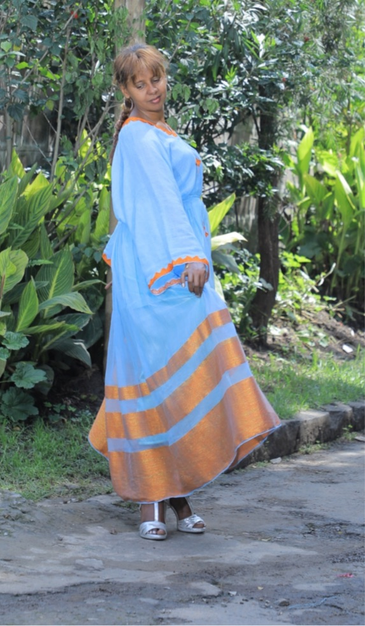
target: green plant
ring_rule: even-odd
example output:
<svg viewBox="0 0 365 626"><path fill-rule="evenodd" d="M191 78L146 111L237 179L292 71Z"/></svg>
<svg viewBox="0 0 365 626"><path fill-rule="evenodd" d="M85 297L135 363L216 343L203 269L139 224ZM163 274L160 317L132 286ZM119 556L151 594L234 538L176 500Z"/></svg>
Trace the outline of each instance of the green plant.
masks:
<svg viewBox="0 0 365 626"><path fill-rule="evenodd" d="M299 321L302 314L310 309L315 312L325 309L328 305L331 298L323 298L320 294L320 287L327 276L323 273L315 278L311 278L306 270L306 266L311 263L309 258L284 250L280 255L281 267L279 277L279 286L273 314L275 316L283 316L295 323Z"/></svg>
<svg viewBox="0 0 365 626"><path fill-rule="evenodd" d="M81 493L83 496L111 492L108 463L100 456L96 457L87 440L87 434L93 419L89 411L73 413L71 418L53 423L36 418L33 424L19 423L15 428L9 423L0 423L0 489L7 489L19 491L27 498L36 500L57 495L69 496L71 489L73 497ZM50 410L56 410L61 407L53 406ZM65 415L64 409L60 411Z"/></svg>
<svg viewBox="0 0 365 626"><path fill-rule="evenodd" d="M347 425L349 426L344 427L342 433L343 438L348 441L353 441L356 436L356 432L353 431L353 426L351 425Z"/></svg>
<svg viewBox="0 0 365 626"><path fill-rule="evenodd" d="M306 131L296 151L296 160L287 157L287 162L297 179L297 184L288 183L291 200L296 209L283 230L286 246L310 260L310 272L312 276L322 272L321 291L350 303L361 309L363 305L364 289L364 255L365 209L365 128L361 128L352 137L348 144L348 153L342 156L315 145L315 138L311 128Z"/></svg>
<svg viewBox="0 0 365 626"><path fill-rule="evenodd" d="M97 255L107 232L108 211L106 207L109 193L106 186L93 187L80 176L62 180L61 174L56 182L51 183L41 172L32 180L34 168L26 174L15 152L10 169L5 173L0 188L2 203L0 209L0 363L1 389L0 414L15 422L39 413L33 397L26 389L46 394L52 386L55 369L68 367L69 359L78 359L87 366L92 365L88 349L102 335L102 321L96 314L104 300L102 263ZM89 203L84 203L78 213L79 229L67 221L85 193L85 188L91 188ZM73 254L76 247L83 245L94 246L94 255ZM94 206L100 196L102 205L98 217L94 216ZM63 162L58 166L62 174Z"/></svg>
<svg viewBox="0 0 365 626"><path fill-rule="evenodd" d="M363 379L364 365L364 351L359 351L355 358L348 360L338 359L330 353L319 354L311 360L292 353L286 357L270 354L269 364L266 359L250 358L250 364L251 368L258 382L274 408L282 419L287 419L292 417L300 410L319 408L331 402L338 401L345 403L358 400L364 397Z"/></svg>
<svg viewBox="0 0 365 626"><path fill-rule="evenodd" d="M315 443L311 444L306 444L300 447L299 449L299 453L302 454L307 454L305 455L313 454L322 450L328 448L328 444L319 442L318 439Z"/></svg>
<svg viewBox="0 0 365 626"><path fill-rule="evenodd" d="M147 6L148 19L146 32L148 41L163 48L171 60L171 105L169 123L188 137L201 153L206 169L206 198L224 197L234 190L239 197L253 193L258 199L258 242L260 257L260 278L271 285L271 290L257 290L252 307L251 314L261 342L265 343L266 328L275 302L279 270L279 216L281 212L280 179L284 169L277 147L293 136L299 122L311 120L321 137L335 135L339 124L348 129L358 128L364 118L364 70L363 25L364 5L356 0L337 0L333 2L280 0L264 3L217 0L151 0Z"/></svg>
<svg viewBox="0 0 365 626"><path fill-rule="evenodd" d="M32 123L27 114L37 115L37 124L47 138L51 126L54 143L51 156L46 142L42 143L39 154L44 160L43 164L50 172L50 179L54 178L56 167L60 152L75 156L83 144L84 130L91 143L90 150L94 150L100 138L113 102L112 75L112 59L115 49L120 47L128 40L127 11L124 7L114 8L114 3L107 0L90 1L81 0L73 7L51 0L47 4L26 0L4 0L1 4L0 27L0 111L4 117L6 128L6 166L10 166L12 152L18 131L17 124L21 124L23 133L32 129ZM105 167L101 157L100 166Z"/></svg>
<svg viewBox="0 0 365 626"><path fill-rule="evenodd" d="M264 282L259 279L259 260L257 255L254 255L244 248L240 249L234 248L231 252L230 256L232 260L231 264L218 264L217 272L220 282L225 300L229 309L234 323L239 334L247 340L249 338L253 339L256 335L255 331L252 327L252 319L250 313L251 305L257 289L270 289L270 285Z"/></svg>

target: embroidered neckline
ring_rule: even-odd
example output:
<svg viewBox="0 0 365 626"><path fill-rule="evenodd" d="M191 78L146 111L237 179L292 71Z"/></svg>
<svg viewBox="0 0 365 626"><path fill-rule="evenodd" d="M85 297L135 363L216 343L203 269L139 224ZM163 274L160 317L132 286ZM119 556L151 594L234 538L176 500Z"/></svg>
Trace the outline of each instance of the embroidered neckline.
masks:
<svg viewBox="0 0 365 626"><path fill-rule="evenodd" d="M130 117L124 122L123 126L127 125L129 122L138 121L148 124L155 127L169 135L177 137L177 133L170 128L166 128L158 124L160 123L155 123L151 122L142 118L136 117Z"/></svg>

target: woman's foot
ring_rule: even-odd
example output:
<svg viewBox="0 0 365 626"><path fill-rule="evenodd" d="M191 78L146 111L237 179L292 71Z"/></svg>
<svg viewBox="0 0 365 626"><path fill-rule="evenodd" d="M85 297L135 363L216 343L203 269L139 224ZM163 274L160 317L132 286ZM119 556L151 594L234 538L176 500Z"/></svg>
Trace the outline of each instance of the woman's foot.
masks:
<svg viewBox="0 0 365 626"><path fill-rule="evenodd" d="M168 500L168 504L175 514L177 521L177 529L183 532L198 533L202 533L205 531L206 527L204 520L196 514L194 514L187 498L183 497L179 497L177 498L171 498Z"/></svg>
<svg viewBox="0 0 365 626"><path fill-rule="evenodd" d="M142 538L154 540L164 540L167 536L167 531L165 523L165 502L156 502L149 504L144 504L140 506L141 514L140 535Z"/></svg>

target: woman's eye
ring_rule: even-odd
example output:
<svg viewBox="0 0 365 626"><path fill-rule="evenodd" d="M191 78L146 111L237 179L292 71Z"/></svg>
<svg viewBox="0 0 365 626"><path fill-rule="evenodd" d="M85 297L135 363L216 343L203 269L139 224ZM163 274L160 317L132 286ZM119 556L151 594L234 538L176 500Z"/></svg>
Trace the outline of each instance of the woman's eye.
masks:
<svg viewBox="0 0 365 626"><path fill-rule="evenodd" d="M154 77L153 80L153 82L159 82L160 80L160 78L158 77Z"/></svg>

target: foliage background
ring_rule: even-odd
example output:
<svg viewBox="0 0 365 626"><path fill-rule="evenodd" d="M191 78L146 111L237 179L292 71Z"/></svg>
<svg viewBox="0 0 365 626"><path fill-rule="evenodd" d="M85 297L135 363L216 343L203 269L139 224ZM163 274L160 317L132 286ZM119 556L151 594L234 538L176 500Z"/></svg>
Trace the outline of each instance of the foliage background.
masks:
<svg viewBox="0 0 365 626"><path fill-rule="evenodd" d="M240 200L251 196L257 199L258 247L248 251L239 236L227 234L227 221L219 228L227 237L215 254L216 268L238 330L245 336L258 337L265 343L270 318L285 283L297 284L301 274L320 295L344 301L347 319L363 312L364 280L364 102L364 3L359 0L264 0L146 0L146 40L162 49L170 60L170 95L167 121L201 151L206 175L205 199L208 207L235 194L235 223L238 230ZM19 420L37 412L40 399L50 389L56 371L73 371L76 361L90 367L91 355L101 368L105 270L100 256L109 230L110 178L108 159L115 110L121 97L112 85L112 62L116 52L130 40L133 25L121 3L84 0L71 5L54 1L5 0L0 7L0 155L2 161L0 223L0 331L1 413L10 416L16 396L19 400Z"/></svg>

